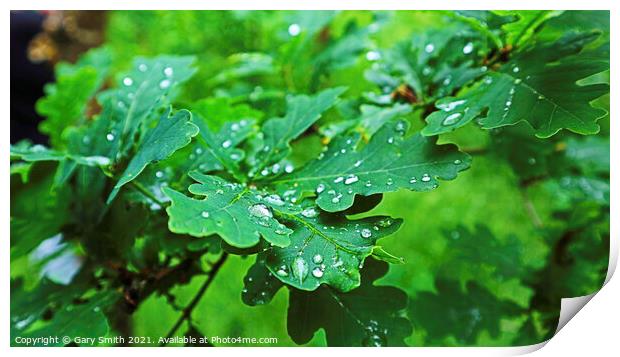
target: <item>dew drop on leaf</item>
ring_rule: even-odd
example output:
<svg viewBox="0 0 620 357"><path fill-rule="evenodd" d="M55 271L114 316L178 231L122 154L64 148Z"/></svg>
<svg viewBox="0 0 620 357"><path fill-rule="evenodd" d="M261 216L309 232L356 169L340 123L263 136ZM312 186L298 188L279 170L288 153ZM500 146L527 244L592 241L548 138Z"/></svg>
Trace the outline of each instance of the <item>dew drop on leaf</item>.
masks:
<svg viewBox="0 0 620 357"><path fill-rule="evenodd" d="M166 67L163 72L164 72L165 76L170 77L173 75L173 68L169 67Z"/></svg>
<svg viewBox="0 0 620 357"><path fill-rule="evenodd" d="M469 54L473 52L474 47L472 42L468 42L463 48L462 50L464 54Z"/></svg>
<svg viewBox="0 0 620 357"><path fill-rule="evenodd" d="M125 77L123 80L123 84L126 86L131 86L133 83L133 79L129 77Z"/></svg>
<svg viewBox="0 0 620 357"><path fill-rule="evenodd" d="M301 31L301 29L299 25L295 23L293 23L288 27L288 31L289 35L294 37L299 35Z"/></svg>
<svg viewBox="0 0 620 357"><path fill-rule="evenodd" d="M307 218L313 218L317 216L318 214L317 210L313 207L308 207L301 212L301 215Z"/></svg>
<svg viewBox="0 0 620 357"><path fill-rule="evenodd" d="M433 52L435 48L433 44L431 43L430 43L425 46L425 52L427 53L431 53Z"/></svg>
<svg viewBox="0 0 620 357"><path fill-rule="evenodd" d="M262 204L255 204L249 207L248 206L248 210L251 215L255 217L261 218L266 217L270 218L274 216L273 215L271 211L266 205Z"/></svg>
<svg viewBox="0 0 620 357"><path fill-rule="evenodd" d="M313 262L316 264L321 264L323 261L323 257L319 254L317 254L313 256Z"/></svg>
<svg viewBox="0 0 620 357"><path fill-rule="evenodd" d="M344 183L345 185L349 185L354 183L358 181L360 179L355 175L350 175L345 179Z"/></svg>
<svg viewBox="0 0 620 357"><path fill-rule="evenodd" d="M168 79L164 79L159 83L159 87L162 89L165 89L169 87L171 85L171 81Z"/></svg>
<svg viewBox="0 0 620 357"><path fill-rule="evenodd" d="M454 113L449 115L442 121L442 125L447 126L454 125L462 115L461 113Z"/></svg>
<svg viewBox="0 0 620 357"><path fill-rule="evenodd" d="M429 182L431 179L429 175L428 174L424 174L421 179L424 182Z"/></svg>
<svg viewBox="0 0 620 357"><path fill-rule="evenodd" d="M360 235L364 238L370 238L372 235L371 229L365 228L361 230Z"/></svg>
<svg viewBox="0 0 620 357"><path fill-rule="evenodd" d="M319 194L325 190L325 185L323 184L319 184L316 189L317 194Z"/></svg>
<svg viewBox="0 0 620 357"><path fill-rule="evenodd" d="M291 270L293 274L298 280L300 284L304 281L308 274L308 266L307 262L301 257L299 256L294 259L294 260L291 267Z"/></svg>
<svg viewBox="0 0 620 357"><path fill-rule="evenodd" d="M226 149L227 148L231 147L232 143L232 141L230 140L226 140L222 143L222 147Z"/></svg>
<svg viewBox="0 0 620 357"><path fill-rule="evenodd" d="M320 267L315 267L317 268L313 269L312 274L315 278L321 278L323 276L323 272Z"/></svg>

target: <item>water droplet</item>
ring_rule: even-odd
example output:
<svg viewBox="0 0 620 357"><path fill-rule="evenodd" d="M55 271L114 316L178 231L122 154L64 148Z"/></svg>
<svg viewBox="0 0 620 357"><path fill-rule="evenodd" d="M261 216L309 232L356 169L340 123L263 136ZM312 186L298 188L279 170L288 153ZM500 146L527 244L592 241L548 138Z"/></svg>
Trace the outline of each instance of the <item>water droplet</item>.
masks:
<svg viewBox="0 0 620 357"><path fill-rule="evenodd" d="M372 235L371 229L365 228L361 230L360 235L364 238L370 238Z"/></svg>
<svg viewBox="0 0 620 357"><path fill-rule="evenodd" d="M433 52L435 48L433 44L431 43L430 43L425 46L425 52L427 53L431 53Z"/></svg>
<svg viewBox="0 0 620 357"><path fill-rule="evenodd" d="M203 212L202 210L201 215L203 218L208 218L210 214L208 213L210 212L204 211Z"/></svg>
<svg viewBox="0 0 620 357"><path fill-rule="evenodd" d="M282 266L284 267L282 267L278 270L276 272L277 275L283 277L284 277L288 276L288 272L284 269L287 267Z"/></svg>
<svg viewBox="0 0 620 357"><path fill-rule="evenodd" d="M458 165L462 163L463 162L459 159L456 159L452 162L456 165Z"/></svg>
<svg viewBox="0 0 620 357"><path fill-rule="evenodd" d="M426 66L427 67L424 67L422 71L423 75L428 76L431 72L432 71L430 67Z"/></svg>
<svg viewBox="0 0 620 357"><path fill-rule="evenodd" d="M291 267L291 270L294 276L298 279L300 284L304 281L307 276L308 272L308 265L306 261L301 257L297 256L294 260Z"/></svg>
<svg viewBox="0 0 620 357"><path fill-rule="evenodd" d="M222 147L226 149L227 148L231 147L232 143L232 141L230 140L226 140L222 143Z"/></svg>
<svg viewBox="0 0 620 357"><path fill-rule="evenodd" d="M393 184L393 182L392 178L388 178L386 184L389 186Z"/></svg>
<svg viewBox="0 0 620 357"><path fill-rule="evenodd" d="M284 170L287 173L292 173L294 170L294 168L292 164L286 164Z"/></svg>
<svg viewBox="0 0 620 357"><path fill-rule="evenodd" d="M473 52L474 47L472 42L468 42L463 48L462 50L464 54L469 54Z"/></svg>
<svg viewBox="0 0 620 357"><path fill-rule="evenodd" d="M159 83L159 87L162 89L165 89L169 87L171 85L171 81L168 79L164 79Z"/></svg>
<svg viewBox="0 0 620 357"><path fill-rule="evenodd" d="M442 125L448 126L453 125L458 122L458 119L463 115L460 113L454 113L449 115L443 120Z"/></svg>
<svg viewBox="0 0 620 357"><path fill-rule="evenodd" d="M276 194L272 194L272 195L267 196L263 199L270 204L278 206L282 206L286 204L285 203L281 198L280 196Z"/></svg>
<svg viewBox="0 0 620 357"><path fill-rule="evenodd" d="M421 179L424 182L429 182L431 179L429 175L428 174L424 174Z"/></svg>
<svg viewBox="0 0 620 357"><path fill-rule="evenodd" d="M394 138L393 137L389 137L387 140L388 143L391 144L394 142Z"/></svg>
<svg viewBox="0 0 620 357"><path fill-rule="evenodd" d="M313 256L313 262L316 264L321 264L323 261L323 257L319 254L317 254Z"/></svg>
<svg viewBox="0 0 620 357"><path fill-rule="evenodd" d="M362 164L362 160L359 160L354 163L354 167L358 167Z"/></svg>
<svg viewBox="0 0 620 357"><path fill-rule="evenodd" d="M369 180L367 183L366 181L365 187L371 187L372 185L372 184Z"/></svg>
<svg viewBox="0 0 620 357"><path fill-rule="evenodd" d="M165 67L163 73L164 71L165 76L170 77L173 75L173 68L169 67Z"/></svg>
<svg viewBox="0 0 620 357"><path fill-rule="evenodd" d="M301 29L299 25L295 23L293 23L288 27L288 31L289 35L294 37L299 35L301 31Z"/></svg>
<svg viewBox="0 0 620 357"><path fill-rule="evenodd" d="M106 140L109 141L113 141L115 139L115 135L112 133L108 133L106 136Z"/></svg>
<svg viewBox="0 0 620 357"><path fill-rule="evenodd" d="M230 158L235 161L237 161L241 158L240 154L239 154L235 152L234 152L230 154Z"/></svg>
<svg viewBox="0 0 620 357"><path fill-rule="evenodd" d="M380 53L376 51L368 51L366 54L366 59L369 61L375 61L380 59L381 57Z"/></svg>
<svg viewBox="0 0 620 357"><path fill-rule="evenodd" d="M344 179L344 177L340 176L341 177L337 177L336 180L335 178L333 182L335 183L339 183L343 181Z"/></svg>
<svg viewBox="0 0 620 357"><path fill-rule="evenodd" d="M536 163L536 159L534 157L530 157L529 159L528 157L528 161L527 159L529 165L535 165Z"/></svg>
<svg viewBox="0 0 620 357"><path fill-rule="evenodd" d="M540 100L542 100L546 98L542 95L539 95L538 98Z"/></svg>
<svg viewBox="0 0 620 357"><path fill-rule="evenodd" d="M230 126L231 131L238 131L240 129L240 125L238 123L235 123L231 124L231 128Z"/></svg>
<svg viewBox="0 0 620 357"><path fill-rule="evenodd" d="M267 176L269 174L269 170L265 168L266 169L261 170L261 175L263 176Z"/></svg>
<svg viewBox="0 0 620 357"><path fill-rule="evenodd" d="M316 193L319 194L325 190L325 185L323 184L319 184L316 189Z"/></svg>
<svg viewBox="0 0 620 357"><path fill-rule="evenodd" d="M317 216L318 215L318 211L313 207L309 207L303 210L302 209L301 215L307 218L313 218Z"/></svg>
<svg viewBox="0 0 620 357"><path fill-rule="evenodd" d="M493 80L490 76L486 76L488 77L485 77L483 81L484 81L485 84L490 84L494 81Z"/></svg>
<svg viewBox="0 0 620 357"><path fill-rule="evenodd" d="M133 82L132 78L128 77L125 77L123 80L123 84L126 86L130 86L134 83Z"/></svg>
<svg viewBox="0 0 620 357"><path fill-rule="evenodd" d="M272 166L272 172L275 174L277 174L279 171L281 167L280 164L277 163Z"/></svg>
<svg viewBox="0 0 620 357"><path fill-rule="evenodd" d="M511 106L512 102L509 100L510 101L506 101L505 105L507 106Z"/></svg>
<svg viewBox="0 0 620 357"><path fill-rule="evenodd" d="M446 103L444 103L437 105L438 108L443 110L447 112L449 112L455 109L456 107L461 105L465 103L467 101L465 100L457 100L452 102Z"/></svg>
<svg viewBox="0 0 620 357"><path fill-rule="evenodd" d="M517 85L521 83L523 81L519 78L517 78L516 80L515 78L514 84L518 84Z"/></svg>
<svg viewBox="0 0 620 357"><path fill-rule="evenodd" d="M312 274L315 278L321 278L323 276L323 272L319 267L315 267L317 268L313 269Z"/></svg>
<svg viewBox="0 0 620 357"><path fill-rule="evenodd" d="M358 181L360 179L355 175L350 175L345 179L344 184L347 185L352 184Z"/></svg>
<svg viewBox="0 0 620 357"><path fill-rule="evenodd" d="M417 181L418 180L414 177L412 177L409 182L412 183L416 183Z"/></svg>
<svg viewBox="0 0 620 357"><path fill-rule="evenodd" d="M518 73L520 70L521 69L517 66L516 65L513 69L513 70L514 73Z"/></svg>
<svg viewBox="0 0 620 357"><path fill-rule="evenodd" d="M274 216L273 215L271 211L266 205L262 204L255 204L247 208L249 212L252 216L261 218L266 217L270 218Z"/></svg>
<svg viewBox="0 0 620 357"><path fill-rule="evenodd" d="M331 202L334 203L339 203L340 201L340 199L341 195L339 195L337 196L333 198L332 198Z"/></svg>
<svg viewBox="0 0 620 357"><path fill-rule="evenodd" d="M162 178L164 175L163 171L156 171L155 176L158 178Z"/></svg>
<svg viewBox="0 0 620 357"><path fill-rule="evenodd" d="M368 333L367 335L362 342L363 346L368 347L379 347L386 346L387 344L386 338L383 334L377 333Z"/></svg>
<svg viewBox="0 0 620 357"><path fill-rule="evenodd" d="M146 72L148 68L148 66L146 64L142 63L138 65L138 70L141 72Z"/></svg>

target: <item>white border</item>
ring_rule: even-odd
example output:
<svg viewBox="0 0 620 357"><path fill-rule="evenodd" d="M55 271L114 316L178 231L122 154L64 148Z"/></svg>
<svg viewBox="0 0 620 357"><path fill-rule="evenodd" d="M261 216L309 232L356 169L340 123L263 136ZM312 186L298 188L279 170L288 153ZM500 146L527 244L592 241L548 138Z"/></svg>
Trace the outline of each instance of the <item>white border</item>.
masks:
<svg viewBox="0 0 620 357"><path fill-rule="evenodd" d="M228 0L224 2L202 1L140 0L129 1L113 0L101 1L79 0L25 0L19 1L3 0L0 5L4 10L2 21L3 29L2 46L5 50L10 48L10 25L9 10L28 9L220 9L343 9L352 10L409 9L424 10L447 9L558 9L611 10L612 38L611 51L612 67L616 68L618 42L616 34L618 26L618 1L549 0L542 2L538 0L492 0L462 1L446 0L424 1L386 0L316 0L312 1L286 0L253 1L249 0ZM620 301L620 284L617 279L609 281L615 270L614 263L608 273L608 283L578 315L548 343L527 347L493 348L393 348L388 350L390 354L407 355L415 354L428 355L469 355L476 356L521 354L534 351L545 345L537 354L550 356L555 355L581 355L595 351L617 351L617 329L620 316L618 305ZM27 348L9 349L9 324L10 284L9 280L10 258L9 249L4 249L0 280L5 289L0 297L2 308L0 346L15 355L28 355L42 353L61 356L86 353L96 355L107 355L111 351L105 348L75 349L33 349ZM328 352L337 353L353 353L367 355L376 353L368 349L310 349L294 347L290 348L265 348L205 349L183 348L182 354L211 354L220 355L232 353L281 355L312 356ZM1 176L5 197L9 197L9 157L8 152L10 116L9 105L10 92L9 81L4 80L0 95L5 116L1 122L4 153L0 157L6 169ZM618 217L618 206L619 200L617 188L620 167L616 166L619 148L615 140L611 140L611 217ZM156 356L166 355L172 350L159 348L140 349L116 348L113 353L130 354L143 353ZM617 262L619 231L614 221L611 227L611 262ZM0 222L6 248L10 233L9 222L6 218ZM0 217L9 217L10 201L5 198L1 206ZM611 91L611 111L615 114L619 102L618 93ZM618 138L618 126L612 119L610 136L614 139ZM5 54L0 60L8 77L9 57ZM612 83L618 83L618 76L615 70L611 72Z"/></svg>

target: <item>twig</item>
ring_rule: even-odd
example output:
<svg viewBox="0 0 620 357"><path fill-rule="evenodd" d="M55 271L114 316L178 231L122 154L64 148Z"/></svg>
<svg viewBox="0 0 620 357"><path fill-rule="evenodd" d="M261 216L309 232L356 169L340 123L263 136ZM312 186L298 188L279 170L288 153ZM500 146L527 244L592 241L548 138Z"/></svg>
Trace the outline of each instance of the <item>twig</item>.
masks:
<svg viewBox="0 0 620 357"><path fill-rule="evenodd" d="M166 341L170 339L176 332L180 327L184 321L190 318L193 310L200 301L202 297L212 282L214 277L218 272L228 257L228 253L223 253L221 257L215 262L210 270L204 283L199 289L194 297L190 302L183 310L180 317L175 324L170 330L166 336L164 342L159 346L164 346L168 343Z"/></svg>

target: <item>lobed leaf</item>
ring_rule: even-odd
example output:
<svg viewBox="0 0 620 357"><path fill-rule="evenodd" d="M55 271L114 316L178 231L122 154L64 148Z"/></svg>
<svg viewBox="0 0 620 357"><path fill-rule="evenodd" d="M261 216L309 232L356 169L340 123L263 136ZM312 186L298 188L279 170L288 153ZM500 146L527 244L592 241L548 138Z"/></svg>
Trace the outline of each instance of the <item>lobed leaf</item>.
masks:
<svg viewBox="0 0 620 357"><path fill-rule="evenodd" d="M332 143L324 153L301 169L289 175L285 175L272 181L280 192L291 190L298 195L305 193L317 193L316 202L320 208L329 212L342 211L352 206L356 195L368 196L373 194L397 191L400 187L416 191L428 191L437 187L437 179L454 179L458 172L469 167L470 159L468 155L460 152L452 145L436 145L434 139L429 139L418 134L405 137L408 127L406 121L393 121L383 126L373 137L368 144L363 146L358 134L340 138Z"/></svg>
<svg viewBox="0 0 620 357"><path fill-rule="evenodd" d="M192 137L196 136L199 131L198 127L191 122L191 113L186 110L179 111L172 116L170 108L159 120L156 127L147 131L141 145L116 184L108 197L107 202L110 203L118 193L121 187L133 180L141 173L148 164L162 160L170 156L177 150L189 144Z"/></svg>
<svg viewBox="0 0 620 357"><path fill-rule="evenodd" d="M435 104L439 110L426 117L427 125L421 132L425 135L435 135L448 132L460 127L479 117L479 124L485 129L496 128L525 121L535 129L535 135L542 138L551 137L563 128L581 134L593 134L598 132L599 128L595 121L605 115L605 111L591 106L590 102L608 92L610 87L606 84L577 85L577 81L603 71L609 68L609 59L601 53L582 51L584 47L598 37L597 32L584 34L570 34L549 45L539 45L522 52L517 53L511 61L505 64L496 72L491 72L473 88L459 96L442 99Z"/></svg>
<svg viewBox="0 0 620 357"><path fill-rule="evenodd" d="M220 235L224 241L235 247L244 248L251 247L259 243L260 237L277 246L287 246L290 242L291 230L279 222L273 215L272 211L275 205L257 198L256 193L241 185L227 182L219 177L204 175L194 171L189 175L199 183L189 186L190 193L206 197L200 200L188 197L179 192L167 187L163 188L164 193L170 198L171 204L166 210L169 216L169 228L173 233L188 234L198 237L204 237L214 234Z"/></svg>
<svg viewBox="0 0 620 357"><path fill-rule="evenodd" d="M287 326L289 334L294 341L299 344L308 343L318 329L323 328L326 333L328 346L345 346L349 347L358 346L376 347L383 346L405 346L404 338L410 335L412 331L411 323L405 318L401 317L400 311L407 307L407 296L404 291L394 287L384 286L375 286L373 282L387 273L387 263L370 260L364 272L364 276L360 287L347 293L339 293L327 287L323 287L312 293L293 289L290 293Z"/></svg>

